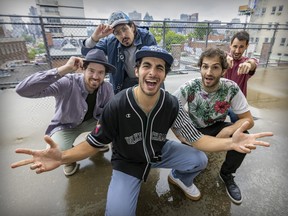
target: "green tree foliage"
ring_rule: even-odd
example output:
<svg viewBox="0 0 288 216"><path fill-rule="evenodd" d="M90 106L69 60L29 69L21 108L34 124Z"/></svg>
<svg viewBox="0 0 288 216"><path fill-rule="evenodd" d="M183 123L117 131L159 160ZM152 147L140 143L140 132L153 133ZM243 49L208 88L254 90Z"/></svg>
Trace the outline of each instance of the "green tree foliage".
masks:
<svg viewBox="0 0 288 216"><path fill-rule="evenodd" d="M182 44L187 40L187 36L186 36L176 33L170 29L168 25L166 23L165 30L165 43L163 43L164 34L163 25L162 23L156 23L151 26L150 31L154 36L158 44L161 43L165 44L165 49L166 47L167 51L171 51L171 44Z"/></svg>
<svg viewBox="0 0 288 216"><path fill-rule="evenodd" d="M169 30L166 34L166 47L167 51L171 51L171 44L182 44L186 41L187 37L183 35L175 33L174 31Z"/></svg>
<svg viewBox="0 0 288 216"><path fill-rule="evenodd" d="M207 37L206 36L208 30L208 36L212 31L212 29L209 25L208 27L208 23L200 23L196 24L196 27L195 27L193 32L188 34L188 38L192 39L193 38L199 40L203 40Z"/></svg>
<svg viewBox="0 0 288 216"><path fill-rule="evenodd" d="M159 44L163 38L163 25L160 23L154 23L150 29L149 31L153 34L156 40L157 44Z"/></svg>
<svg viewBox="0 0 288 216"><path fill-rule="evenodd" d="M37 53L38 54L42 54L46 52L44 43L40 42L42 43L39 43L34 47L28 49L28 55L30 60L34 60Z"/></svg>
<svg viewBox="0 0 288 216"><path fill-rule="evenodd" d="M22 36L26 42L30 43L34 43L35 41L35 40L31 35L23 34Z"/></svg>

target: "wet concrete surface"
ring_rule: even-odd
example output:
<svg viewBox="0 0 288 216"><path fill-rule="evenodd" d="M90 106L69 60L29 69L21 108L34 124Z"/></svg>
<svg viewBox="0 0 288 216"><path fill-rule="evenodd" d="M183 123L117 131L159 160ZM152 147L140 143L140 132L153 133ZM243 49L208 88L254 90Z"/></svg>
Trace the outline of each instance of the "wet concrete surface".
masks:
<svg viewBox="0 0 288 216"><path fill-rule="evenodd" d="M223 184L218 177L218 172L224 157L224 153L209 153L209 164L206 170L197 177L195 182L202 194L202 198L198 201L191 201L175 186L168 184L167 177L169 170L165 169L156 169L152 170L147 182L142 185L137 208L137 216L163 215L167 216L182 215L180 216L192 215L196 216L213 215L225 216L232 215L260 215L288 215L287 203L288 199L287 169L288 165L287 155L288 151L287 121L288 95L288 68L273 67L266 69L260 67L254 77L249 80L248 98L253 116L257 117L254 127L249 132L273 131L275 136L264 139L272 144L270 148L258 147L257 150L247 156L236 174L235 180L241 189L244 202L240 205L233 204L228 197ZM38 99L32 99L22 98L15 93L15 89L0 90L0 99L1 103L0 110L1 115L0 148L1 173L0 192L0 215L10 216L75 215L104 215L107 190L111 174L111 167L110 163L111 151L104 153L100 153L90 158L80 161L80 170L74 175L68 178L63 175L62 167L50 172L38 175L33 172L27 166L16 169L9 168L11 163L27 157L23 155L16 155L14 152L16 148L26 148L41 149L46 147L42 137L54 110L54 98ZM192 77L199 76L199 72L189 72L188 74L174 75L168 76L165 84L168 91L172 92L181 84ZM78 143L84 138L85 133L75 141ZM173 134L169 132L169 138L175 139Z"/></svg>

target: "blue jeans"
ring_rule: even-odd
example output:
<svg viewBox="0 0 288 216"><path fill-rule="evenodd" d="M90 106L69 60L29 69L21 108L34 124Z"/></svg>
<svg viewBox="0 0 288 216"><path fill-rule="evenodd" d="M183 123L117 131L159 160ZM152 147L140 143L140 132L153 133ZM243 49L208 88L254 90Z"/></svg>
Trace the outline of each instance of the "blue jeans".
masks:
<svg viewBox="0 0 288 216"><path fill-rule="evenodd" d="M229 118L230 116L230 120L233 124L234 123L238 120L239 120L238 115L233 112L231 108L229 108L228 113Z"/></svg>
<svg viewBox="0 0 288 216"><path fill-rule="evenodd" d="M191 186L195 177L204 169L206 168L208 161L207 157L205 153L194 148L190 146L185 145L175 141L167 141L162 150L162 160L159 162L151 163L151 168L172 168L174 176L178 178L187 186ZM111 181L109 186L108 191L105 216L136 216L136 208L139 194L142 182L140 179L113 169Z"/></svg>

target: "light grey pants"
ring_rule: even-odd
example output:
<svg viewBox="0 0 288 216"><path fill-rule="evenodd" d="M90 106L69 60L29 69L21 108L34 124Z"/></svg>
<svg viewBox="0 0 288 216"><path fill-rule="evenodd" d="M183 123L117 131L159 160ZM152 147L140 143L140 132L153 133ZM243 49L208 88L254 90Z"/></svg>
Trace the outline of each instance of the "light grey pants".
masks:
<svg viewBox="0 0 288 216"><path fill-rule="evenodd" d="M186 186L191 186L195 177L204 169L207 167L208 159L205 153L194 148L180 143L175 141L168 141L164 146L162 152L162 160L156 163L152 163L151 168L172 168L173 173L175 177L179 178ZM108 191L105 216L135 216L139 192L141 187L142 181L137 178L119 171L113 169L111 181L109 186Z"/></svg>
<svg viewBox="0 0 288 216"><path fill-rule="evenodd" d="M60 149L62 150L66 150L72 148L73 144L75 141L81 134L91 132L95 128L97 121L98 120L92 119L86 121L74 128L62 130L55 132L51 137L54 142L58 144Z"/></svg>

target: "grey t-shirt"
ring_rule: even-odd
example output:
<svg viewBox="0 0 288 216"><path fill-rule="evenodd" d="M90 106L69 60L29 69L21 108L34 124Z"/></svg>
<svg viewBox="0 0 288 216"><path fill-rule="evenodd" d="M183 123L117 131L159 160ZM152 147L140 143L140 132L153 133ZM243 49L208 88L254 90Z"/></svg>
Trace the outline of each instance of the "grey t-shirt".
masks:
<svg viewBox="0 0 288 216"><path fill-rule="evenodd" d="M124 68L127 73L128 77L131 78L136 78L135 71L134 72L135 60L135 54L137 49L136 46L132 45L131 47L124 49L125 60L124 64Z"/></svg>

